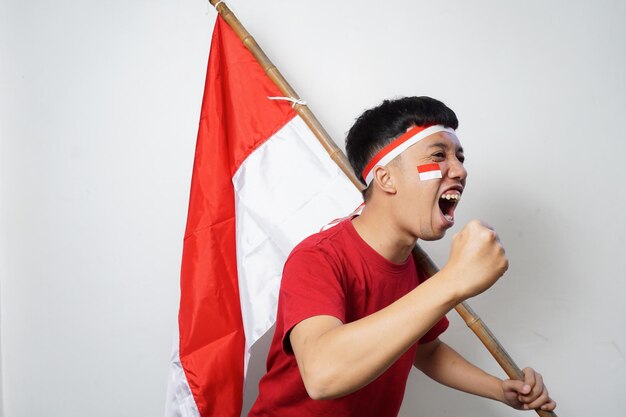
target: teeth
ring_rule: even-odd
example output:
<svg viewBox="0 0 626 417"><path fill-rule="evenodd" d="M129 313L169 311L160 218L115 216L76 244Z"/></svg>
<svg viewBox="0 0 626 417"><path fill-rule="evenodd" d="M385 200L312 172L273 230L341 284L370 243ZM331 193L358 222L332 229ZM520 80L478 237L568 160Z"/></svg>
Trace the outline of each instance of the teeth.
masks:
<svg viewBox="0 0 626 417"><path fill-rule="evenodd" d="M447 219L445 220L447 220L451 222L453 221L453 217L449 215L446 214L446 215L443 216Z"/></svg>
<svg viewBox="0 0 626 417"><path fill-rule="evenodd" d="M441 199L452 200L459 201L461 196L458 194L445 194L447 195L443 195L440 197Z"/></svg>

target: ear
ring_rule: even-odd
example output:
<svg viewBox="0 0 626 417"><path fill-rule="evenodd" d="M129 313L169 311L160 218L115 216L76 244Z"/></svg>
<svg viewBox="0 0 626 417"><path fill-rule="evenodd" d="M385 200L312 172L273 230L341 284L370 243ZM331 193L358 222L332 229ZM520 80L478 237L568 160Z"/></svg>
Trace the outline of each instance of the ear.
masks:
<svg viewBox="0 0 626 417"><path fill-rule="evenodd" d="M397 191L393 179L393 177L388 167L380 166L375 166L373 169L373 181L376 185L376 187L380 188L384 193L396 195Z"/></svg>

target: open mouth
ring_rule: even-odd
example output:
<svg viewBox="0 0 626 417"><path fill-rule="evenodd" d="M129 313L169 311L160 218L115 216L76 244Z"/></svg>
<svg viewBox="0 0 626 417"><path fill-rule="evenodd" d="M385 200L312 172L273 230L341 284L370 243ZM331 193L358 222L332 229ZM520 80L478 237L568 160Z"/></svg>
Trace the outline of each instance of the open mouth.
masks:
<svg viewBox="0 0 626 417"><path fill-rule="evenodd" d="M452 189L445 192L440 196L438 203L443 216L448 222L453 223L454 221L454 213L456 206L460 200L462 194L457 190Z"/></svg>

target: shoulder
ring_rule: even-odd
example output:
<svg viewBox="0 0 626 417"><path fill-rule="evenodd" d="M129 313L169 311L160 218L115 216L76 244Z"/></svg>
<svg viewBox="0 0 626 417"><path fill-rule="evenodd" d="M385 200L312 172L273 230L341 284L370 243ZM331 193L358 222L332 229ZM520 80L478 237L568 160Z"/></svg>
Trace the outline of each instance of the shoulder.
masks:
<svg viewBox="0 0 626 417"><path fill-rule="evenodd" d="M303 257L309 258L323 258L329 261L336 260L340 260L344 251L350 247L350 234L348 233L346 220L331 228L314 234L306 238L294 247L287 259L287 263L297 260Z"/></svg>
<svg viewBox="0 0 626 417"><path fill-rule="evenodd" d="M289 255L284 265L281 287L288 286L294 283L301 283L305 281L319 281L329 280L340 283L345 286L346 271L350 269L355 257L354 243L350 235L349 224L342 222L330 229L309 236L296 246Z"/></svg>

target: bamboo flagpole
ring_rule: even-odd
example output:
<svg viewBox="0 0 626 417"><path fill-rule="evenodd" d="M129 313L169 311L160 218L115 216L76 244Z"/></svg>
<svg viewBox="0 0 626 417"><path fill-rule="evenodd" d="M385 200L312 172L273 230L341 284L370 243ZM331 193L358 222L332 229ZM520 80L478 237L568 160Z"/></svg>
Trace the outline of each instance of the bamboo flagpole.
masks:
<svg viewBox="0 0 626 417"><path fill-rule="evenodd" d="M294 99L294 109L311 130L332 159L357 188L362 191L364 186L354 173L346 157L305 103L301 101L298 95L267 56L223 0L209 0L210 4L214 6L224 21L232 28L246 48L250 51L267 75L286 97ZM467 303L463 302L454 308L469 327L477 336L511 379L523 380L523 373L486 325ZM433 261L417 244L413 251L420 266L429 277L436 274L439 270ZM535 410L540 417L557 417L554 412Z"/></svg>

